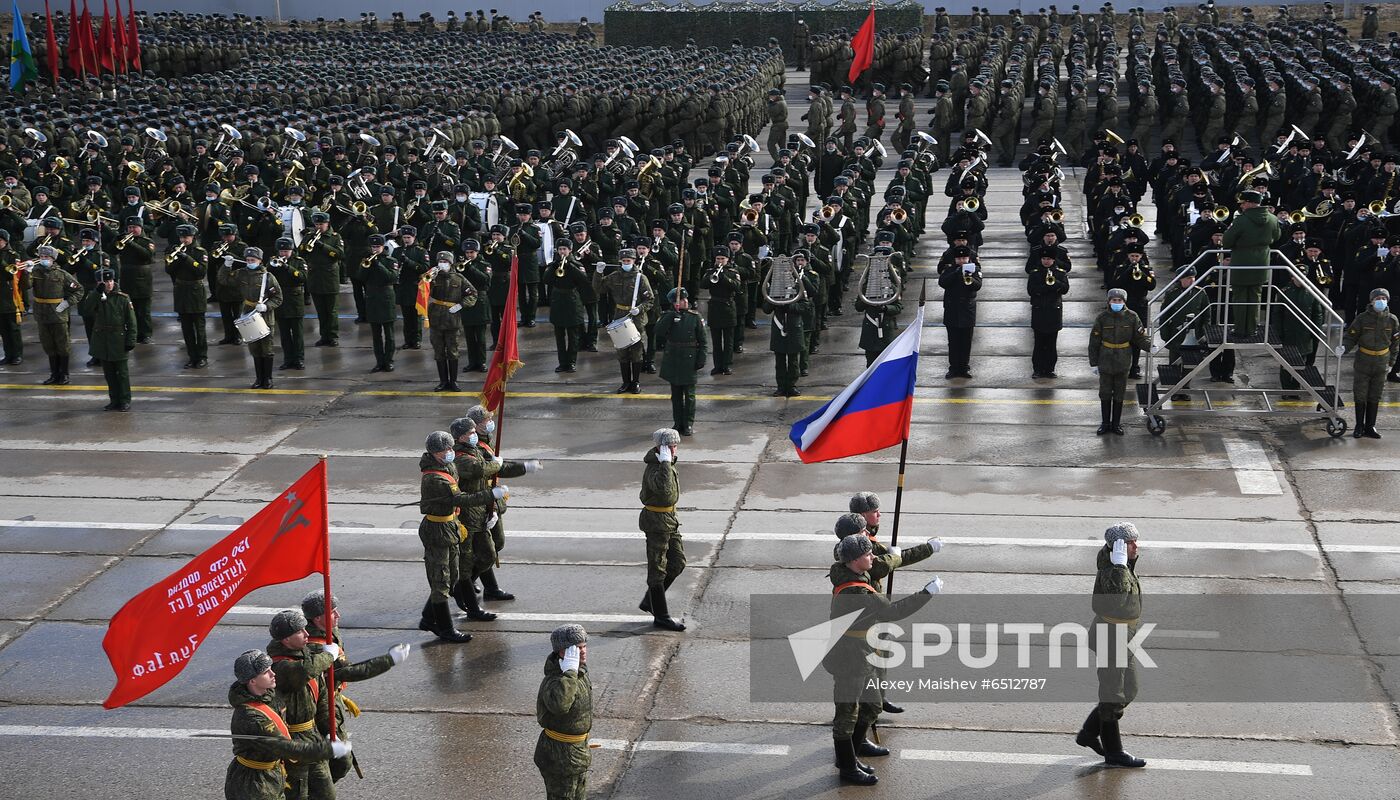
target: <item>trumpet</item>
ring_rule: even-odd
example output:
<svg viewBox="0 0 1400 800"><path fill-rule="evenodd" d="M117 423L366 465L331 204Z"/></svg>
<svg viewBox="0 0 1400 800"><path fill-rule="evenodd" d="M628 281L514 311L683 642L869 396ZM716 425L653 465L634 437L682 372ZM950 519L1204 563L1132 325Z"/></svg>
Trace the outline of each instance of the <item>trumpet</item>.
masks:
<svg viewBox="0 0 1400 800"><path fill-rule="evenodd" d="M1141 228L1145 222L1144 216L1140 214L1132 214L1127 221L1127 225L1134 228Z"/></svg>
<svg viewBox="0 0 1400 800"><path fill-rule="evenodd" d="M0 195L0 209L7 210L12 208L14 201L13 197L9 194Z"/></svg>
<svg viewBox="0 0 1400 800"><path fill-rule="evenodd" d="M1211 212L1211 218L1217 222L1224 222L1229 219L1231 213L1227 207L1223 206L1219 206Z"/></svg>
<svg viewBox="0 0 1400 800"><path fill-rule="evenodd" d="M1291 212L1288 220L1293 224L1301 224L1308 218L1302 210Z"/></svg>
<svg viewBox="0 0 1400 800"><path fill-rule="evenodd" d="M1063 222L1065 216L1063 211L1059 209L1056 209L1051 212L1050 216L1051 222L1058 224Z"/></svg>
<svg viewBox="0 0 1400 800"><path fill-rule="evenodd" d="M314 234L303 242L301 249L305 252L309 253L313 251L321 238L324 232L318 229Z"/></svg>
<svg viewBox="0 0 1400 800"><path fill-rule="evenodd" d="M556 278L563 278L567 272L567 262L564 260L559 260L559 262L555 272Z"/></svg>
<svg viewBox="0 0 1400 800"><path fill-rule="evenodd" d="M974 278L975 270L971 272L964 271L962 276L964 284L968 286L972 285Z"/></svg>
<svg viewBox="0 0 1400 800"><path fill-rule="evenodd" d="M132 233L128 233L115 242L113 246L115 249L120 250L124 249L137 234Z"/></svg>
<svg viewBox="0 0 1400 800"><path fill-rule="evenodd" d="M980 206L980 200L976 197L971 197L959 201L959 208L964 211L974 213L977 211Z"/></svg>
<svg viewBox="0 0 1400 800"><path fill-rule="evenodd" d="M166 263L170 264L183 255L188 246L187 244L181 243L166 254Z"/></svg>
<svg viewBox="0 0 1400 800"><path fill-rule="evenodd" d="M1044 281L1046 286L1054 286L1057 280L1056 269L1053 265L1045 271Z"/></svg>
<svg viewBox="0 0 1400 800"><path fill-rule="evenodd" d="M836 215L836 206L832 205L824 205L818 210L818 215L821 220L825 222L830 222Z"/></svg>
<svg viewBox="0 0 1400 800"><path fill-rule="evenodd" d="M1131 273L1131 277L1134 282L1142 280L1143 275L1141 267L1141 262L1134 264Z"/></svg>
<svg viewBox="0 0 1400 800"><path fill-rule="evenodd" d="M900 208L891 212L890 218L895 224L902 225L908 220L908 214L904 209Z"/></svg>
<svg viewBox="0 0 1400 800"><path fill-rule="evenodd" d="M1368 209L1372 214L1379 215L1383 213L1386 209L1384 201L1377 200L1368 204Z"/></svg>

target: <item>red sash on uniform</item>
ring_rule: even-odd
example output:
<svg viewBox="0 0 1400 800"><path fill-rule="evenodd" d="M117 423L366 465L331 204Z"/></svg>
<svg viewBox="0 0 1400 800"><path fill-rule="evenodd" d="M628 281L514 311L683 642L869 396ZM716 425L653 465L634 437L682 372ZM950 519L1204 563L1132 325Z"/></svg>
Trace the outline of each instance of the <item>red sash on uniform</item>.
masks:
<svg viewBox="0 0 1400 800"><path fill-rule="evenodd" d="M267 705L259 701L245 703L247 707L259 712L272 722L283 738L290 739L291 737L289 730L286 724L279 714Z"/></svg>
<svg viewBox="0 0 1400 800"><path fill-rule="evenodd" d="M878 592L868 583L860 581L850 581L838 585L833 590L833 594L838 594L847 588L855 586L863 587L873 594L878 594Z"/></svg>
<svg viewBox="0 0 1400 800"><path fill-rule="evenodd" d="M313 698L313 705L319 701L320 690L320 686L316 676L312 676L308 680L307 684ZM301 660L290 656L280 655L271 657L274 662L284 661Z"/></svg>

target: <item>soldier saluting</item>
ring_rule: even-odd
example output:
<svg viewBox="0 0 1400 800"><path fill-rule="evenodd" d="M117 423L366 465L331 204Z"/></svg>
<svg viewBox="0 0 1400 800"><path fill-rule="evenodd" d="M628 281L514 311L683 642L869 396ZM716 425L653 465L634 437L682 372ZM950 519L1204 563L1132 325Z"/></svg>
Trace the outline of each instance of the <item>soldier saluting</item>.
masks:
<svg viewBox="0 0 1400 800"><path fill-rule="evenodd" d="M567 624L553 630L550 635L551 652L544 667L544 677L537 693L536 717L542 729L535 748L533 761L541 773L549 800L585 800L587 795L587 771L592 761L588 740L593 720L592 688L587 669L587 633L581 625Z"/></svg>

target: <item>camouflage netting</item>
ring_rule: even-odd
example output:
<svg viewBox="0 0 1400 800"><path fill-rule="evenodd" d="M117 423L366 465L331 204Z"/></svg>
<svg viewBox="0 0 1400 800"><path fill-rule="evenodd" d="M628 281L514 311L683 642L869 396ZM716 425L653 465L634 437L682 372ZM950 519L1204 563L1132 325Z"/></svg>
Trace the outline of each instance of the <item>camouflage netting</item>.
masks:
<svg viewBox="0 0 1400 800"><path fill-rule="evenodd" d="M726 49L735 38L747 47L763 46L770 37L776 38L788 57L792 56L792 32L799 16L814 34L840 28L853 32L864 22L869 4L845 0L826 5L815 1L798 4L786 2L715 2L705 5L692 4L686 0L673 6L657 0L643 4L621 0L605 10L604 28L606 45L658 46L681 47L689 37L700 47L717 46ZM898 3L876 3L876 23L881 30L903 31L922 28L924 11L922 4L902 0Z"/></svg>

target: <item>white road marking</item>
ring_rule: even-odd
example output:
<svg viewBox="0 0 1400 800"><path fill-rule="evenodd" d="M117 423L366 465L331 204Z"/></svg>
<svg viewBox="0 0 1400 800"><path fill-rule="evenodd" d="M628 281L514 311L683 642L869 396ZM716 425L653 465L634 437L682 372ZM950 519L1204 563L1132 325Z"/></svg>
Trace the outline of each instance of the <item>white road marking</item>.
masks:
<svg viewBox="0 0 1400 800"><path fill-rule="evenodd" d="M104 522L38 520L0 520L0 528L71 529L231 533L237 526L232 524ZM1226 541L1170 541L1153 539L1152 548L1158 549L1318 553L1317 547L1310 543ZM942 536L944 543L968 546L1070 547L1100 548L1104 544L1096 538L1035 538ZM823 533L737 531L726 535L718 533L685 533L683 538L693 541L754 541L836 543L835 536ZM639 531L515 530L509 530L508 536L526 539L616 539L641 540L645 536ZM400 528L345 526L330 526L330 533L337 535L417 536L417 528ZM1400 545L1356 544L1329 544L1324 547L1327 552L1400 555Z"/></svg>
<svg viewBox="0 0 1400 800"><path fill-rule="evenodd" d="M1092 760L1081 757L1047 754L936 750L904 750L898 752L900 759L952 762L1026 765L1039 766L1091 767L1104 764L1101 760ZM1158 770L1300 776L1310 776L1314 773L1309 765L1301 764L1192 760L1152 758L1148 760L1147 770Z"/></svg>
<svg viewBox="0 0 1400 800"><path fill-rule="evenodd" d="M682 741L658 741L646 740L634 742L617 739L590 739L590 743L601 749L640 752L684 752L714 754L777 756L789 756L790 748L785 745L776 745Z"/></svg>
<svg viewBox="0 0 1400 800"><path fill-rule="evenodd" d="M637 614L575 613L557 613L495 612L500 621L530 622L558 622L630 623L653 622L652 615ZM234 605L228 613L237 614L271 616L284 609L280 607L266 607L242 605Z"/></svg>
<svg viewBox="0 0 1400 800"><path fill-rule="evenodd" d="M1283 493L1280 484L1267 455L1259 443L1226 436L1223 441L1228 459L1233 469L1241 493L1245 495L1278 495Z"/></svg>

